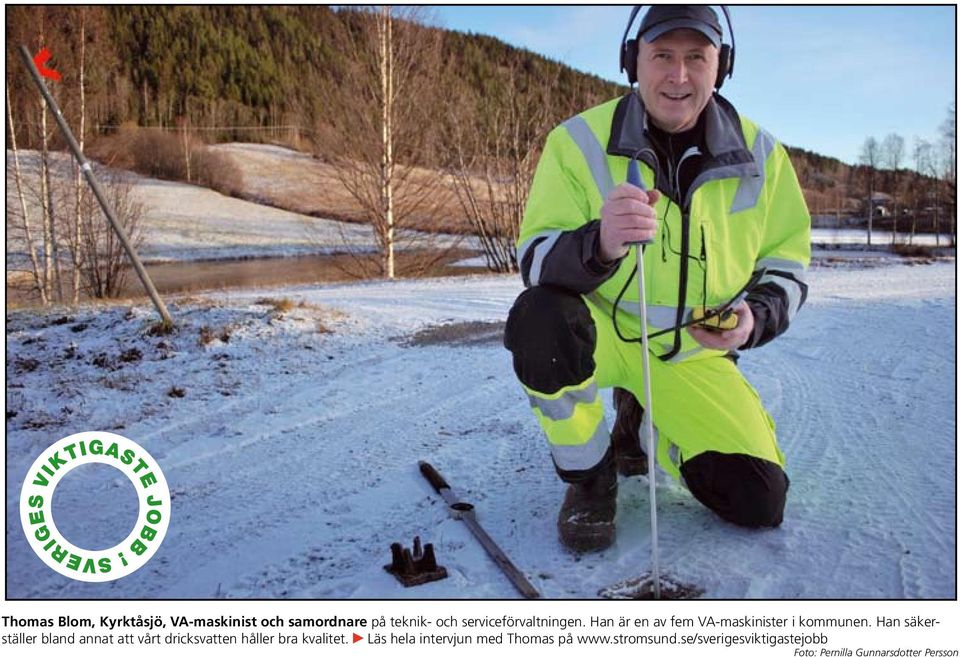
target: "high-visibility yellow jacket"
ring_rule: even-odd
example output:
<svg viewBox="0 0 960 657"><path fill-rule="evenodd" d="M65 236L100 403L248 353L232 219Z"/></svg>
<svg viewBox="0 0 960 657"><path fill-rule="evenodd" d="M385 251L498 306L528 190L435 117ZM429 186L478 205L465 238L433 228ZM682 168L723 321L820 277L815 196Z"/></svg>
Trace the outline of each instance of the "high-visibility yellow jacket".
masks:
<svg viewBox="0 0 960 657"><path fill-rule="evenodd" d="M728 302L741 291L754 272L766 270L747 299L756 319L754 333L745 347L759 346L785 331L807 296L804 274L810 259L810 218L794 171L782 145L751 121L739 115L729 102L715 94L703 111L703 148L695 153L698 170L680 207L664 193L655 208L662 224L655 243L646 247L644 260L649 331L668 331L650 340L653 353L670 361L715 356L721 352L702 349L685 330L674 328L689 318L694 306L716 307ZM533 181L518 240L518 259L526 286L555 285L583 294L602 313L612 315L617 304L617 328L628 339L640 336L637 281L628 284L637 267L634 249L621 261L605 265L598 257L600 208L612 188L626 181L629 161L637 159L643 188L672 191L676 172L661 161L647 131L647 116L638 94L631 93L588 110L564 122L549 134ZM678 167L683 167L684 155L677 154Z"/></svg>

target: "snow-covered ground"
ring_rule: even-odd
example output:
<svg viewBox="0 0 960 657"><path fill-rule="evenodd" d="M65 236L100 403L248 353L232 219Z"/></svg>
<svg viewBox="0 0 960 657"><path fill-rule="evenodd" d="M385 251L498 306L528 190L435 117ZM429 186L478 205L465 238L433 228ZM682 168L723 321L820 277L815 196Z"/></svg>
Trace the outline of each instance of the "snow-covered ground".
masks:
<svg viewBox="0 0 960 657"><path fill-rule="evenodd" d="M849 228L840 229L820 228L813 228L811 232L811 242L816 245L830 245L863 246L867 244L868 235L866 230ZM947 247L951 245L951 236L947 234L938 235L929 233L921 233L911 236L909 232L900 231L896 234L897 244L907 244L930 247L935 246ZM893 243L894 233L890 231L883 231L873 230L870 236L871 244L876 245L889 245Z"/></svg>
<svg viewBox="0 0 960 657"><path fill-rule="evenodd" d="M545 444L493 326L460 331L461 339L421 331L437 324L502 321L520 288L518 278L491 276L290 288L282 290L217 293L170 304L180 330L169 337L145 335L153 316L148 306L84 309L71 314L7 313L7 596L11 598L215 597L396 598L513 598L516 592L461 523L453 518L416 469L418 459L432 461L464 500L474 503L481 523L546 598L593 598L601 587L648 572L650 550L646 482L642 477L621 482L617 545L602 554L573 558L556 541L555 516L565 486L556 478ZM752 531L725 524L697 503L681 485L659 476L660 554L665 573L703 589L706 598L954 598L956 594L956 275L954 263L864 268L812 268L809 303L787 334L740 360L776 420L792 483L784 523L779 529ZM160 464L172 490L173 510L169 532L156 557L134 574L106 585L66 580L42 564L28 546L18 520L19 489L35 456L60 437L90 429L116 431L143 445ZM134 522L135 493L121 473L88 465L71 473L58 490L54 509L86 508L86 519L61 528L81 546L105 547L125 536ZM415 535L432 544L449 578L406 590L382 569L394 541L410 546Z"/></svg>
<svg viewBox="0 0 960 657"><path fill-rule="evenodd" d="M213 190L198 186L137 176L133 192L146 209L143 255L145 261L214 259L249 257L287 256L320 253L342 252L346 249L373 249L374 240L371 226L316 218L225 196Z"/></svg>

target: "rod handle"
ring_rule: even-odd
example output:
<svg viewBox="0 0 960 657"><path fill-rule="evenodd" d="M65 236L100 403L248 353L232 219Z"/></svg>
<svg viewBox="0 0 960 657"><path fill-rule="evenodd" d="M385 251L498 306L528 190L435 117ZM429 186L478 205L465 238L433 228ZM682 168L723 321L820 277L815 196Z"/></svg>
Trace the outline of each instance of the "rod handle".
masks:
<svg viewBox="0 0 960 657"><path fill-rule="evenodd" d="M627 182L637 187L643 188L639 171L639 167L636 159L631 158L628 164L627 173Z"/></svg>
<svg viewBox="0 0 960 657"><path fill-rule="evenodd" d="M627 182L632 185L643 189L643 187L639 171L639 167L636 159L632 158L631 159L628 164L627 173ZM655 241L652 239L633 242L630 243L635 244L644 245L651 244Z"/></svg>
<svg viewBox="0 0 960 657"><path fill-rule="evenodd" d="M441 493L441 489L450 489L449 485L434 467L429 463L425 461L419 461L418 463L421 474L424 476L438 494Z"/></svg>

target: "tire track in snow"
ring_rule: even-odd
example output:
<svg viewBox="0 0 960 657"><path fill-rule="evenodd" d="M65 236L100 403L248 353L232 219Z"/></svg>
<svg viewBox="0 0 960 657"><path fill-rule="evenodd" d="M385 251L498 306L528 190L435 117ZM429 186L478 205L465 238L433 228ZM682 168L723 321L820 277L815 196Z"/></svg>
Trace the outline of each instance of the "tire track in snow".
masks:
<svg viewBox="0 0 960 657"><path fill-rule="evenodd" d="M940 592L934 595L954 594L943 590L943 581L925 582L918 578L920 560L941 561L945 571L955 567L950 556L955 554L955 490L950 504L944 504L944 496L926 494L922 499L916 489L906 483L931 477L948 484L950 477L945 457L955 456L955 447L952 442L956 426L931 424L926 412L905 408L908 399L920 397L927 403L956 405L949 392L943 389L942 381L955 379L955 366L935 351L909 349L926 321L951 322L949 308L928 308L912 305L900 309L896 316L898 328L886 349L882 349L871 375L881 382L886 371L895 382L893 386L877 387L880 404L893 412L892 424L900 430L884 432L889 441L865 452L866 467L877 473L896 503L881 505L878 510L887 511L878 515L880 522L892 528L901 545L899 561L903 564L906 595L918 595L930 584L939 584ZM949 354L954 351L952 343L944 346Z"/></svg>
<svg viewBox="0 0 960 657"><path fill-rule="evenodd" d="M416 351L395 347L392 355L366 360L369 369L357 370L356 383L341 391L343 405L309 421L310 413L302 414L296 430L285 434L275 431L264 433L257 442L257 453L246 456L237 476L248 481L276 481L284 475L282 464L297 456L306 461L322 459L337 464L323 473L303 472L297 486L303 490L320 491L311 502L284 504L283 514L291 519L277 528L269 527L271 533L284 533L288 528L294 537L299 534L294 526L310 515L311 506L329 504L336 500L345 506L332 515L340 521L358 506L350 501L364 490L382 488L390 477L400 477L411 490L423 492L426 484L406 473L417 460L417 419L435 415L431 400L442 397L445 388L450 393L451 381L437 376L427 381L401 380L398 393L384 396L378 385L384 371L407 371L416 374L416 368L410 366L416 359ZM363 450L344 450L345 445L362 444L368 436L392 428L383 424L382 417L396 417L398 408L408 409L404 424L414 427L398 431L396 442L392 444L377 437ZM244 516L272 517L279 512L277 499L269 499L244 510ZM404 502L388 493L379 501L394 500L395 504L377 515L380 522L392 513L407 517L410 525L409 513L396 506ZM320 426L325 434L338 436L328 444L319 445L317 440L305 449L308 434ZM300 531L301 539L294 542L302 546L311 545L322 537L324 532ZM318 389L289 399L288 405L299 409L305 396L325 397L323 386ZM470 403L471 395L465 381L461 393L453 396ZM364 463L373 463L375 468L383 468L379 475L371 477ZM209 505L213 508L222 507L222 500L213 499ZM437 448L429 440L419 450ZM365 412L359 419L355 410L364 407ZM389 541L378 548L385 554ZM192 576L184 579L194 585L196 578ZM260 446L270 446L263 455ZM209 578L208 590L214 585ZM343 438L352 435L356 440Z"/></svg>
<svg viewBox="0 0 960 657"><path fill-rule="evenodd" d="M840 517L852 526L836 525L833 530L846 536L839 558L827 561L828 571L840 576L854 566L867 564L867 576L855 579L864 587L864 595L889 597L912 595L911 576L903 570L917 559L904 559L904 544L933 545L940 555L954 553L954 546L944 539L942 522L949 514L935 514L914 495L905 494L899 481L924 477L922 462L904 446L902 434L889 429L903 424L892 411L903 401L897 387L926 389L932 361L943 363L943 359L902 349L901 339L884 330L911 314L911 307L878 308L877 322L848 333L838 332L829 339L835 346L826 349L830 358L859 352L853 340L868 341L874 348L865 362L853 363L859 376L851 381L825 381L829 389L817 391L822 409L811 430L824 432L826 438L815 442L825 447L819 458L803 449L787 453L796 473L787 511L792 515L799 509L810 518L794 541L796 549L824 529L815 519L833 517L826 505L850 506L849 514ZM852 395L856 399L872 399L872 403L853 407L844 404L851 394L846 385L868 391ZM787 367L775 368L786 376L810 380L809 373ZM893 503L877 503L877 488L891 489ZM833 306L831 321L837 325L845 311ZM857 595L847 588L830 593L839 596ZM812 596L824 595L832 576ZM890 385L889 373L905 381ZM909 468L909 474L896 470L899 465ZM919 530L924 536L907 535ZM810 485L804 486L803 479L809 477ZM822 413L825 402L830 410ZM840 458L830 459L831 452Z"/></svg>
<svg viewBox="0 0 960 657"><path fill-rule="evenodd" d="M374 520L378 523L375 535L380 536L387 532L388 538L384 538L381 543L372 547L374 554L379 554L381 560L386 561L388 553L387 548L390 542L403 539L404 544L412 541L411 525L416 525L416 521L409 516L416 511L412 508L418 495L422 496L428 489L425 482L420 481L420 477L415 468L416 456L408 452L416 450L415 446L411 451L409 446L401 445L401 449L407 449L409 456L401 461L395 454L399 466L392 469L393 479L385 480L383 486L362 491L344 490L344 503L354 507L364 508L384 499L397 499L397 494L383 490L384 487L397 489L396 479L403 483L399 487L411 490L410 500L401 499L396 502L401 508L394 509L395 513L386 513L378 515ZM408 420L413 427L412 431L417 432L417 427L423 424L422 419L435 413L424 400L435 398L441 388L450 386L449 381L445 381L440 377L436 377L434 383L435 389L426 391L427 395L420 394L417 390L413 390L404 397L397 399L393 403L409 402L411 397L417 397L425 402L422 406L410 405L410 416ZM423 439L424 444L422 449L435 449L436 458L430 457L435 463L444 460L443 464L437 464L457 487L456 479L450 475L454 470L447 465L456 461L443 458L443 454L455 448L451 446L438 447L432 440ZM275 588L277 583L302 577L297 568L273 568L270 580ZM488 397L500 393L492 387L482 385L473 389L477 392L467 392L463 395L456 395L462 402L465 398L468 404L478 398ZM442 526L446 522L447 514L441 501L431 493L427 498L436 522ZM319 576L309 578L301 585L311 587L316 586L326 578ZM436 421L434 429L438 426L457 427L455 423L447 422L442 414ZM396 360L403 361L413 356L414 350L405 350L396 356ZM484 556L481 551L466 561L467 565L477 561L484 564ZM402 533L383 531L391 527L406 527ZM470 542L467 552L480 550L479 546ZM254 583L248 583L243 586L255 588L259 585L255 576ZM510 598L509 584L500 594ZM452 529L453 533L464 532L463 528L457 523L458 529ZM396 586L391 578L387 578L390 587ZM369 383L372 377L366 376L360 378ZM492 573L493 581L497 580L496 570ZM304 562L302 558L294 558L297 563ZM401 507L408 504L412 507L406 510ZM390 596L394 597L396 592L391 589ZM482 408L487 405L481 403L476 406ZM462 481L459 490L463 490ZM395 517L400 519L391 522ZM467 541L473 541L468 536ZM415 504L420 507L421 502ZM408 442L414 444L414 440Z"/></svg>

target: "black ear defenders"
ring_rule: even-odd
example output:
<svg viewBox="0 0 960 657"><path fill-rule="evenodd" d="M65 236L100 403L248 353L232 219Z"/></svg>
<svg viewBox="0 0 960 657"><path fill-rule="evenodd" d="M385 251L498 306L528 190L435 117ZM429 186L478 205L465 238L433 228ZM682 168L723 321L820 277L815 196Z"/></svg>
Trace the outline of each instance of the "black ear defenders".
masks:
<svg viewBox="0 0 960 657"><path fill-rule="evenodd" d="M620 58L620 70L627 73L630 85L637 83L637 61L639 49L639 40L643 33L638 33L636 38L628 39L630 30L643 5L636 5L632 11L621 41ZM726 78L732 77L735 57L735 40L729 12L725 5L720 5L729 29L731 44L722 44L719 53L717 78L714 85L715 90L719 90Z"/></svg>

